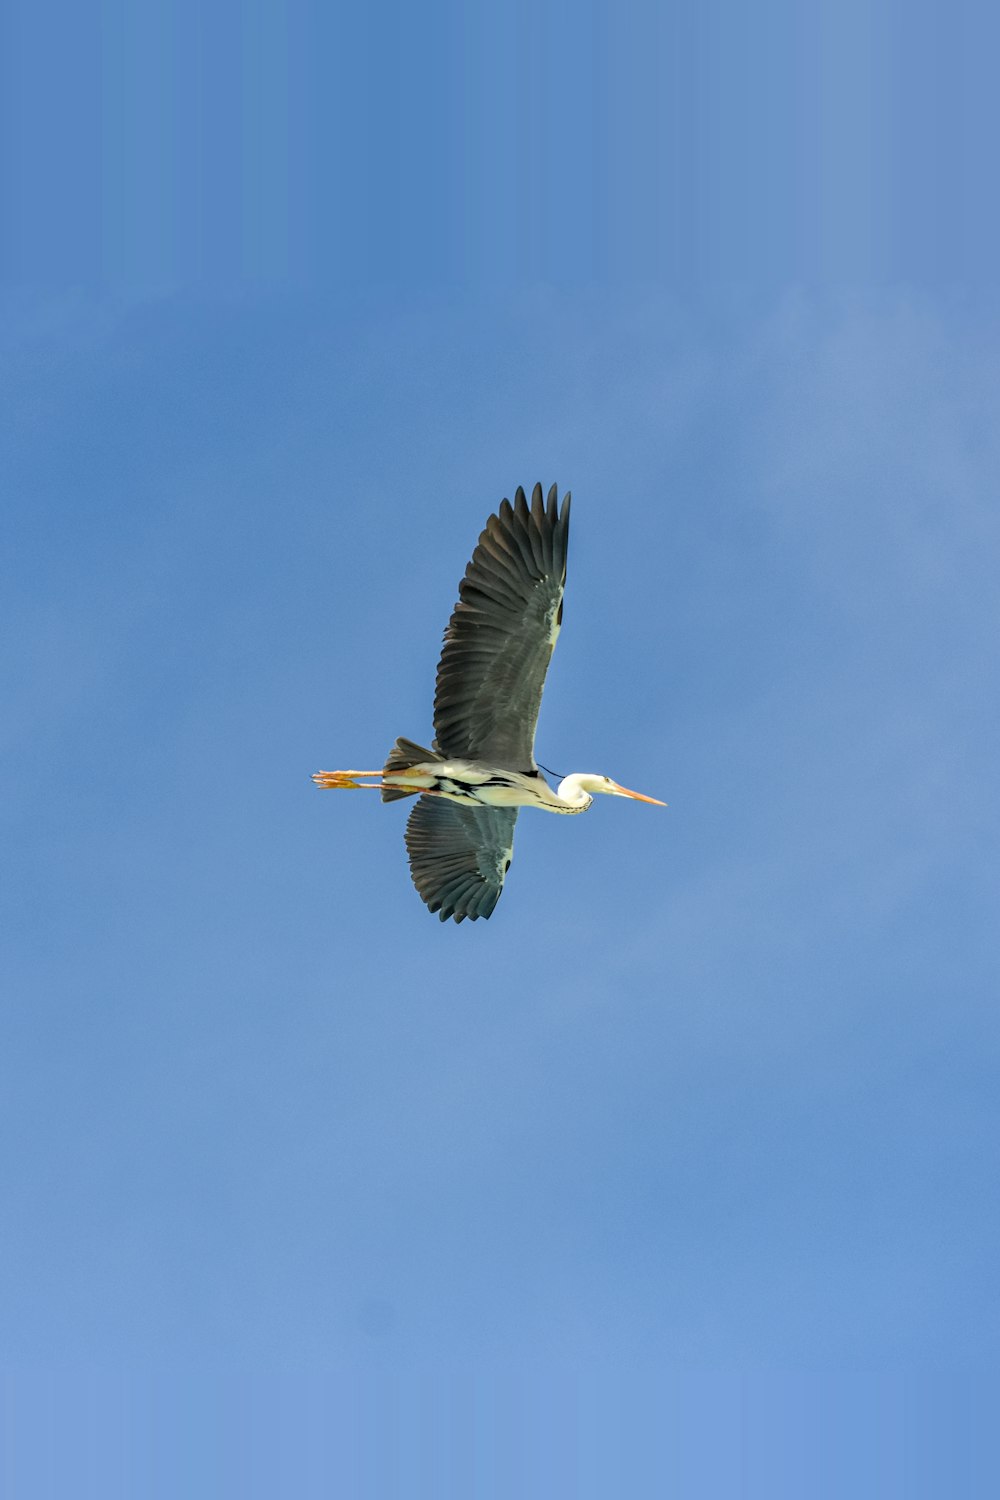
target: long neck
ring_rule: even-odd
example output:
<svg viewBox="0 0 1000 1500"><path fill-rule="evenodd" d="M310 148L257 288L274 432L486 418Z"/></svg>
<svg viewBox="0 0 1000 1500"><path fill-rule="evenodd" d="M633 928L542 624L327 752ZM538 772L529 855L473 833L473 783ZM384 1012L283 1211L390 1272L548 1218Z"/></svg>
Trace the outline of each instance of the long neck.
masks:
<svg viewBox="0 0 1000 1500"><path fill-rule="evenodd" d="M593 798L584 788L582 783L589 779L585 773L574 773L562 779L557 789L556 795L562 805L558 808L553 808L554 811L579 812L585 811L591 805Z"/></svg>

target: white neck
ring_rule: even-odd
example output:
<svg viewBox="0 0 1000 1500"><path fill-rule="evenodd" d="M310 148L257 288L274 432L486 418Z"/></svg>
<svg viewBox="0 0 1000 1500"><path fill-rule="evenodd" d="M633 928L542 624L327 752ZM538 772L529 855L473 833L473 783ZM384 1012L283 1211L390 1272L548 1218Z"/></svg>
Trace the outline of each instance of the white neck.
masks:
<svg viewBox="0 0 1000 1500"><path fill-rule="evenodd" d="M585 788L585 784L593 779L588 773L574 773L564 778L559 784L556 794L565 811L583 812L591 805L593 798Z"/></svg>

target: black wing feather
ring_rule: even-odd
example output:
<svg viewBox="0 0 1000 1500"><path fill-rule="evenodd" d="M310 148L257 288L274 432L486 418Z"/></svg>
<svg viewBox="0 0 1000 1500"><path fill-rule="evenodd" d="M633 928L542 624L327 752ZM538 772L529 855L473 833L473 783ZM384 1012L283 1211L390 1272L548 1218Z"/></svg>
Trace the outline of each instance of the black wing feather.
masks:
<svg viewBox="0 0 1000 1500"><path fill-rule="evenodd" d="M436 796L421 796L409 816L405 836L414 886L432 912L439 912L441 921L488 918L498 902L511 858L517 808L495 808L458 803Z"/></svg>
<svg viewBox="0 0 1000 1500"><path fill-rule="evenodd" d="M530 509L522 489L517 489L514 506L505 498L496 514L489 518L459 588L459 598L447 629L438 670L434 710L435 747L448 757L483 761L499 767L529 773L536 770L533 751L535 730L546 673L558 631L565 582L571 495L567 491L560 511L555 484L543 503L541 485L534 486Z"/></svg>

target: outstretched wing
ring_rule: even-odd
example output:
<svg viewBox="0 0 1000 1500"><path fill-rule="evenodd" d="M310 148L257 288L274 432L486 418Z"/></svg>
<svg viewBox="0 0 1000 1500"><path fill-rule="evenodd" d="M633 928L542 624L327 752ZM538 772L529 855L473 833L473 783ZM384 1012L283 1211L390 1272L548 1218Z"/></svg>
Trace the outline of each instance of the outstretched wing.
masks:
<svg viewBox="0 0 1000 1500"><path fill-rule="evenodd" d="M421 796L409 816L405 836L414 886L431 911L440 913L440 920L489 917L498 902L512 855L513 835L518 809L465 805L436 796Z"/></svg>
<svg viewBox="0 0 1000 1500"><path fill-rule="evenodd" d="M459 588L459 598L447 629L437 675L434 715L437 748L448 757L483 761L498 767L529 773L536 770L533 751L535 730L547 668L562 620L571 495L567 492L560 512L555 484L543 504L541 485L535 485L529 510L522 488L517 490L513 507L506 498L488 521Z"/></svg>

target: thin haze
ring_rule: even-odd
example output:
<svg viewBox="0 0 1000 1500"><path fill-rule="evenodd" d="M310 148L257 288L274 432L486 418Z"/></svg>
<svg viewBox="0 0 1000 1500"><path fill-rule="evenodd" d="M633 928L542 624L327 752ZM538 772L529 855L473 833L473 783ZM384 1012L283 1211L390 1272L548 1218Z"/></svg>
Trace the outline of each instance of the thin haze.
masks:
<svg viewBox="0 0 1000 1500"><path fill-rule="evenodd" d="M993 1493L973 1449L983 1389L997 1351L997 606L1000 326L984 272L996 209L968 191L984 108L975 49L913 14L906 34L849 6L840 21L730 33L682 18L617 24L588 7L574 28L545 6L506 29L456 17L384 39L357 17L340 41L363 58L327 104L303 19L245 32L240 94L207 19L194 52L220 71L202 125L218 148L188 180L189 122L172 104L189 58L176 35L103 33L103 136L66 83L63 148L44 120L9 200L40 207L17 217L4 287L2 576L4 816L0 1335L19 1447L7 1461L15 1494L315 1494L477 1496L644 1493L890 1496ZM565 618L542 709L537 754L558 772L600 771L669 802L667 811L607 799L576 820L522 814L508 886L491 922L442 927L411 891L402 841L405 808L311 786L320 765L376 765L397 734L427 740L439 641L478 531L501 497L538 480L575 493ZM558 46L595 97L573 132L542 80ZM490 123L508 48L522 69L509 150ZM655 97L640 87L656 45L699 59ZM245 110L230 146L260 167L213 193L235 95ZM410 57L463 81L416 110ZM105 196L41 194L55 158L78 185L89 162ZM33 1460L52 1413L69 1413L65 1459ZM138 44L161 95L129 94L125 64ZM422 195L409 179L417 149L436 166ZM328 138L336 186L317 193ZM356 102L356 154L338 130ZM381 66L379 111L362 83ZM191 1440L174 1446L167 1408Z"/></svg>

